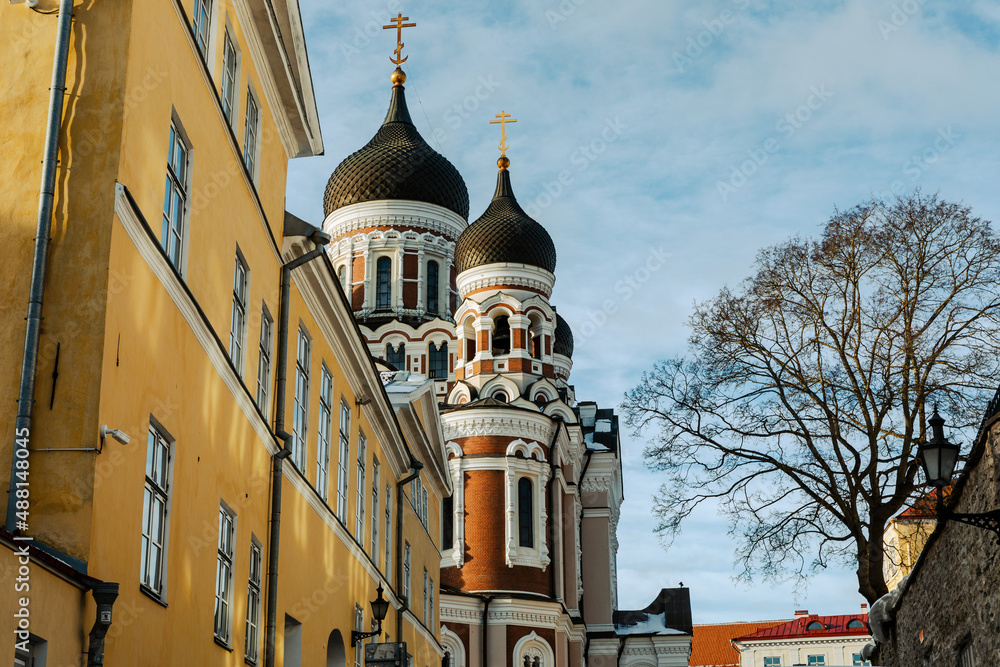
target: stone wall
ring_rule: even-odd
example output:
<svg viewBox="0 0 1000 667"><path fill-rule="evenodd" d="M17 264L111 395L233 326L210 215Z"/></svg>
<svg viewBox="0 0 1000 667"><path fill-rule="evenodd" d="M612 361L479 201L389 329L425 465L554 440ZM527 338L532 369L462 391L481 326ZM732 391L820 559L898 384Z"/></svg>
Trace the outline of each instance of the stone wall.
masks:
<svg viewBox="0 0 1000 667"><path fill-rule="evenodd" d="M879 646L879 652L873 663L890 667L960 667L960 654L970 643L976 667L1000 666L1000 546L994 532L950 520L931 536L919 561L906 583L896 608L895 619L888 642ZM964 513L982 513L1000 508L1000 481L995 455L1000 445L1000 421L994 420L986 438L970 453L969 474L957 484L954 495L959 501L954 511Z"/></svg>

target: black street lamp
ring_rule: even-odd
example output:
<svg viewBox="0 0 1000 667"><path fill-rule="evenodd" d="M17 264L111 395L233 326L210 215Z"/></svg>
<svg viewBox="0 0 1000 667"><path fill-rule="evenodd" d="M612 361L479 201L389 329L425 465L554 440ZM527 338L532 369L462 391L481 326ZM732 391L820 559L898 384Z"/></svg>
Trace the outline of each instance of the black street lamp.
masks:
<svg viewBox="0 0 1000 667"><path fill-rule="evenodd" d="M932 432L931 439L919 445L918 452L928 484L936 488L936 515L939 522L953 520L993 531L997 537L998 544L1000 544L1000 510L983 513L955 513L944 502L944 490L951 482L958 459L959 445L949 442L945 437L943 431L944 420L935 410L928 422Z"/></svg>
<svg viewBox="0 0 1000 667"><path fill-rule="evenodd" d="M383 588L380 582L377 590L378 598L370 603L374 619L378 622L378 627L376 631L364 633L366 632L351 631L351 644L352 648L356 646L358 642L371 637L380 635L382 630L382 621L386 618L390 603L383 596Z"/></svg>

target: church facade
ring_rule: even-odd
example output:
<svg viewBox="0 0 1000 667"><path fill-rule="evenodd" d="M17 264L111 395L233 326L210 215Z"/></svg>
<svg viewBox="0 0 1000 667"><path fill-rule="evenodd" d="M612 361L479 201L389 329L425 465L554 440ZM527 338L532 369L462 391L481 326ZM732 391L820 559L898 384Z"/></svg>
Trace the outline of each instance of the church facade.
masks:
<svg viewBox="0 0 1000 667"><path fill-rule="evenodd" d="M556 280L556 248L546 229L526 214L515 197L508 157L500 155L494 196L485 211L469 225L469 192L457 169L423 140L410 118L404 95L405 73L396 68L387 117L371 141L337 166L326 187L323 230L331 235L330 258L373 357L381 361L388 390L420 376L433 380L445 446L439 454L451 477L452 496L435 499L443 510L426 524L440 551L440 644L446 667L564 667L585 665L686 666L691 644L691 616L687 588L664 590L645 611L618 612L616 564L618 550L617 527L623 495L618 419L613 410L578 398L570 381L574 348L571 328L549 300ZM408 491L411 503L426 505L428 491L417 480Z"/></svg>

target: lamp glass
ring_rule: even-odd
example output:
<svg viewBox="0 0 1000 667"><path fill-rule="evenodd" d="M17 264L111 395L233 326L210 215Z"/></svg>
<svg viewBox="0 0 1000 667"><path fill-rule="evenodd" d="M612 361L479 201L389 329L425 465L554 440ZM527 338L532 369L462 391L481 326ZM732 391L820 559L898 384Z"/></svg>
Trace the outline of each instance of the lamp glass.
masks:
<svg viewBox="0 0 1000 667"><path fill-rule="evenodd" d="M928 483L938 487L948 484L952 479L957 462L959 450L959 446L945 441L927 443L921 446L921 455Z"/></svg>

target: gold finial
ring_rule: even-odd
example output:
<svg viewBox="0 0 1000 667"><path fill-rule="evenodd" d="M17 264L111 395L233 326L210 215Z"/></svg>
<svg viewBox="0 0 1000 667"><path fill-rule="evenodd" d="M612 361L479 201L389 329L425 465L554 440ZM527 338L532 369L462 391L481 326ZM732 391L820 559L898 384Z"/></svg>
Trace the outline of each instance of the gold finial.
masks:
<svg viewBox="0 0 1000 667"><path fill-rule="evenodd" d="M509 146L507 143L505 128L506 123L513 123L518 121L511 118L511 115L502 110L500 114L495 115L496 120L489 121L490 124L500 124L502 136L500 144L498 144L498 148L501 152L501 157L498 161L498 167L505 170L509 165L509 160L506 156L505 153Z"/></svg>
<svg viewBox="0 0 1000 667"><path fill-rule="evenodd" d="M401 68L397 67L392 73L390 77L391 81L394 85L401 85L405 83L406 79L406 75Z"/></svg>
<svg viewBox="0 0 1000 667"><path fill-rule="evenodd" d="M396 58L390 57L390 61L398 66L407 60L409 57L401 57L401 49L405 46L401 39L402 28L409 27L415 27L417 23L404 23L404 21L408 21L410 17L403 17L400 12L397 17L389 19L392 25L384 25L383 29L397 29L397 45L394 51Z"/></svg>

